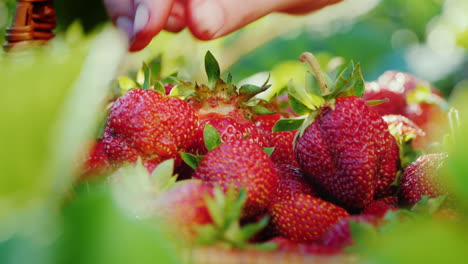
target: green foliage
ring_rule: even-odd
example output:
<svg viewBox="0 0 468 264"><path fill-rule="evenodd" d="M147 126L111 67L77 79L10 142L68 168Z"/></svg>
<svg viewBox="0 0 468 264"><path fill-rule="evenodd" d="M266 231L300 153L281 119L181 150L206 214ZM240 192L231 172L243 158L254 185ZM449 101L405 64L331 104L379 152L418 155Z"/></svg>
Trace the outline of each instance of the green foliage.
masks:
<svg viewBox="0 0 468 264"><path fill-rule="evenodd" d="M219 65L212 53L208 51L205 56L205 70L207 75L208 81L210 87L214 87L217 81L220 77L220 70Z"/></svg>
<svg viewBox="0 0 468 264"><path fill-rule="evenodd" d="M207 123L206 122L203 133L205 145L208 151L212 150L220 145L221 145L221 138L219 132L211 125Z"/></svg>
<svg viewBox="0 0 468 264"><path fill-rule="evenodd" d="M248 242L251 237L265 227L268 224L269 218L264 216L260 221L241 226L240 221L243 208L247 198L247 194L245 190L236 191L232 188L225 193L218 187L214 187L214 198L206 197L206 203L210 214L214 223L205 225L199 227L196 243L202 245L213 245L220 244L224 246L238 248L247 248L272 249L269 247L262 248Z"/></svg>

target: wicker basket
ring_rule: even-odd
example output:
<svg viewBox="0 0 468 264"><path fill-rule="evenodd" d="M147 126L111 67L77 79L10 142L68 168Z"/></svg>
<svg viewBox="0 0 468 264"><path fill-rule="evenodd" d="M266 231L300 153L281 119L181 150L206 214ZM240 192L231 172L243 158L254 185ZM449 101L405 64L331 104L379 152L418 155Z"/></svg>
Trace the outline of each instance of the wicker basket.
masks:
<svg viewBox="0 0 468 264"><path fill-rule="evenodd" d="M202 264L273 264L329 264L333 263L348 264L354 264L358 263L358 256L346 254L326 255L320 255L302 254L293 252L273 251L243 250L234 250L215 247L204 247L202 248L195 248L192 252L185 257L185 263Z"/></svg>

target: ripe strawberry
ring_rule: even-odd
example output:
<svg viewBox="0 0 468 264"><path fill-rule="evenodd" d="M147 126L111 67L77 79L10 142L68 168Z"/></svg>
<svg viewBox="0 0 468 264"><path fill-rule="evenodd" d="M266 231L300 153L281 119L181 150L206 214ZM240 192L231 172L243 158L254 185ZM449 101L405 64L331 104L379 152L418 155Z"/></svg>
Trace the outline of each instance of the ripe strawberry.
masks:
<svg viewBox="0 0 468 264"><path fill-rule="evenodd" d="M186 99L194 108L199 118L200 124L197 129L195 142L192 153L199 154L207 153L203 141L203 133L206 122L215 127L220 132L222 142L228 142L235 139L242 139L246 138L265 147L267 142L265 137L257 127L251 121L256 114L263 114L271 112L261 104L268 104L264 101L253 97L266 89L271 85L264 85L260 87L252 85L246 85L238 87L232 84L230 80L225 81L220 78L220 71L218 63L209 51L205 57L205 68L210 84L206 85L186 82L182 82L178 87L184 94L188 94Z"/></svg>
<svg viewBox="0 0 468 264"><path fill-rule="evenodd" d="M222 144L206 154L200 162L198 167L193 174L193 178L198 179L218 185L226 191L230 188L234 188L238 190L244 187L247 192L247 200L243 214L247 217L259 214L266 210L275 194L277 183L277 177L276 170L271 160L260 146L247 140L236 140L234 141Z"/></svg>
<svg viewBox="0 0 468 264"><path fill-rule="evenodd" d="M298 166L294 156L293 145L294 138L297 131L296 130L290 131L284 131L274 132L272 131L275 124L283 117L278 113L273 114L265 115L259 115L254 117L253 120L254 124L261 129L261 130L266 137L268 142L266 146L275 148L270 157L275 164L286 163Z"/></svg>
<svg viewBox="0 0 468 264"><path fill-rule="evenodd" d="M422 148L439 139L444 132L442 123L447 123L446 113L444 109L447 103L440 92L428 82L420 79L408 73L393 71L387 71L380 76L377 82L373 82L366 86L366 91L363 97L367 100L378 100L387 98L389 101L373 107L379 114L383 115L396 114L405 116L411 120L422 129L429 133L424 137L418 138L415 147Z"/></svg>
<svg viewBox="0 0 468 264"><path fill-rule="evenodd" d="M368 223L374 225L378 224L378 220L375 216L369 215L354 215L342 219L330 227L320 238L320 244L329 247L340 249L344 248L353 244L353 241L350 230L350 220L359 223Z"/></svg>
<svg viewBox="0 0 468 264"><path fill-rule="evenodd" d="M103 142L100 140L93 143L89 151L89 153L85 160L83 167L80 173L80 179L84 179L104 174L110 172L112 169L105 151Z"/></svg>
<svg viewBox="0 0 468 264"><path fill-rule="evenodd" d="M289 164L281 163L283 164L276 164L275 166L277 170L278 180L278 184L275 197L272 200L278 202L284 199L290 199L294 196L298 194L306 194L312 196L316 196L317 192L316 192L311 184L306 181L302 172L299 168Z"/></svg>
<svg viewBox="0 0 468 264"><path fill-rule="evenodd" d="M312 124L307 127L303 135L297 139L295 147L296 158L304 173L309 177L334 201L348 209L361 209L371 202L376 194L387 191L394 180L398 169L399 159L399 150L394 138L388 131L387 125L380 116L369 107L363 99L355 96L338 97L333 109L329 106L321 107L318 114Z"/></svg>
<svg viewBox="0 0 468 264"><path fill-rule="evenodd" d="M427 196L430 198L434 198L446 194L446 192L439 174L440 174L440 170L448 156L445 154L429 154L420 157L406 168L401 178L399 191L398 192L398 197L402 203L411 206L417 203L423 196Z"/></svg>
<svg viewBox="0 0 468 264"><path fill-rule="evenodd" d="M193 241L197 235L197 227L211 223L212 223L212 219L206 204L206 197L213 197L213 186L199 181L189 180L180 182L166 192L160 194L152 204L151 209L169 225L173 231L175 231L188 241Z"/></svg>
<svg viewBox="0 0 468 264"><path fill-rule="evenodd" d="M274 238L268 241L279 245L275 252L289 252L301 255L333 255L341 253L341 250L335 247L331 247L322 245L314 242L298 242L292 241L284 237L279 236Z"/></svg>
<svg viewBox="0 0 468 264"><path fill-rule="evenodd" d="M153 90L135 89L130 90L117 100L111 108L103 139L105 150L112 164L120 164L123 162L135 162L137 157L141 157L145 165L150 170L163 160L170 158L178 158L178 152L187 148L193 142L194 136L194 131L197 124L196 114L190 105L182 100L174 97L168 97Z"/></svg>
<svg viewBox="0 0 468 264"><path fill-rule="evenodd" d="M288 199L283 199L272 203L269 208L269 212L272 218L272 223L281 235L293 241L314 241L321 237L328 229L331 226L343 218L349 216L348 212L342 208L330 203L306 194L297 194Z"/></svg>
<svg viewBox="0 0 468 264"><path fill-rule="evenodd" d="M382 88L378 82L367 82L365 88L365 92L363 97L366 101L387 99L388 101L372 106L373 110L382 115L404 115L407 104L402 89L395 89L397 90Z"/></svg>
<svg viewBox="0 0 468 264"><path fill-rule="evenodd" d="M204 129L206 124L210 124L219 132L220 136L221 142L225 143L230 142L236 140L246 139L252 142L259 144L260 146L264 146L267 144L267 140L265 136L261 132L261 131L250 122L246 122L240 123L236 119L229 116L225 116L213 113L205 117L204 121L201 121L196 130L193 144L190 147L188 152L193 153L200 155L206 154L208 150L206 148L204 140Z"/></svg>
<svg viewBox="0 0 468 264"><path fill-rule="evenodd" d="M398 209L397 206L397 197L395 196L389 196L384 198L372 201L371 203L364 208L361 212L362 215L371 215L380 218L384 217L385 215L389 210L394 211Z"/></svg>

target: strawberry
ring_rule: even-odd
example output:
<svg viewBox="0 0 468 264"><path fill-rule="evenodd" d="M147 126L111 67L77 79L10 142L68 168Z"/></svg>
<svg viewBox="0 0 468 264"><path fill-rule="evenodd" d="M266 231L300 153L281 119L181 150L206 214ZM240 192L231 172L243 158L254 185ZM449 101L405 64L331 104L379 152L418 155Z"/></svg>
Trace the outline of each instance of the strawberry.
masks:
<svg viewBox="0 0 468 264"><path fill-rule="evenodd" d="M415 144L417 148L423 148L436 140L440 140L440 137L444 132L440 123L447 123L446 112L445 110L447 103L440 92L428 82L420 79L408 73L393 71L387 71L380 76L377 82L373 82L366 85L366 91L363 97L367 100L375 100L388 99L388 101L373 107L375 111L382 115L396 114L405 116L411 120L422 129L429 133L424 137L418 138Z"/></svg>
<svg viewBox="0 0 468 264"><path fill-rule="evenodd" d="M273 147L274 149L270 156L275 164L286 163L298 166L294 156L293 145L294 138L297 131L295 130L289 131L285 131L273 132L273 128L276 123L283 117L278 113L273 114L265 115L259 115L254 117L253 121L256 126L260 128L263 133L267 138L267 147Z"/></svg>
<svg viewBox="0 0 468 264"><path fill-rule="evenodd" d="M276 250L278 252L290 252L301 255L333 255L341 253L341 252L338 248L334 247L325 246L314 242L298 242L292 241L284 237L278 236L268 241L274 243L278 246Z"/></svg>
<svg viewBox="0 0 468 264"><path fill-rule="evenodd" d="M333 109L329 106L323 106L312 124L308 126L303 135L298 138L295 147L296 159L305 173L337 203L349 209L358 209L363 208L372 201L375 195L388 189L394 180L398 169L399 158L398 147L393 137L388 131L387 126L383 119L367 105L363 99L353 96L337 98Z"/></svg>
<svg viewBox="0 0 468 264"><path fill-rule="evenodd" d="M365 89L359 65L355 66L352 62L339 75L334 82L324 76L321 71L318 63L313 55L309 53L303 53L301 60L309 63L314 71L319 87L314 86L314 82L309 82L311 87L299 88L293 85L288 86L290 95L299 103L303 104L299 109L309 108L310 112L306 119L301 124L295 119L278 121L277 127L292 125L289 130L299 124L299 128L294 147L295 157L297 162L304 173L321 192L322 197L352 211L362 209L381 193L387 193L395 179L399 164L399 150L395 140L389 132L386 124L380 116L360 97Z"/></svg>
<svg viewBox="0 0 468 264"><path fill-rule="evenodd" d="M343 218L349 216L349 213L344 209L331 203L327 202L315 197L305 194L297 194L288 199L283 199L273 202L269 208L269 212L272 218L272 223L281 235L293 241L314 241L321 237L328 229L331 226Z"/></svg>
<svg viewBox="0 0 468 264"><path fill-rule="evenodd" d="M262 218L259 222L249 223L241 226L240 220L243 208L247 198L245 190L235 192L231 188L226 194L219 188L199 180L188 180L176 181L176 176L173 176L174 168L174 160L170 159L162 162L150 173L139 158L135 164L128 164L119 168L110 178L115 199L120 207L132 215L144 219L161 220L178 239L192 244L211 245L218 243L229 246L240 248L250 247L249 241L251 237L266 226L269 218Z"/></svg>
<svg viewBox="0 0 468 264"><path fill-rule="evenodd" d="M265 107L269 105L266 101L253 97L271 86L265 84L260 87L252 85L245 85L238 87L232 84L230 78L226 81L220 78L220 71L218 63L209 51L205 57L205 67L209 83L208 85L186 82L180 82L178 89L187 96L186 100L193 106L199 118L200 123L197 129L195 142L191 152L195 154L203 154L207 152L204 146L203 131L206 124L208 123L215 127L220 133L222 142L228 142L235 139L247 139L260 145L266 147L267 140L260 130L253 124L252 119L256 114L268 114L273 112Z"/></svg>
<svg viewBox="0 0 468 264"><path fill-rule="evenodd" d="M440 177L440 171L447 157L447 154L429 154L420 157L406 168L401 178L400 185L398 192L398 197L403 204L411 206L417 203L423 196L427 196L430 198L434 198L443 195L447 193L443 185L442 179Z"/></svg>
<svg viewBox="0 0 468 264"><path fill-rule="evenodd" d="M306 181L302 172L299 168L293 166L293 165L283 163L275 165L277 170L278 178L278 184L275 197L274 197L273 201L280 201L284 199L289 199L293 196L300 194L306 194L312 196L316 196L317 193L314 189L312 185Z"/></svg>
<svg viewBox="0 0 468 264"><path fill-rule="evenodd" d="M96 176L105 174L112 171L112 168L110 164L107 156L105 152L103 141L99 140L95 142L94 141L86 158L80 173L80 179L85 179Z"/></svg>
<svg viewBox="0 0 468 264"><path fill-rule="evenodd" d="M224 116L217 114L213 113L200 122L195 132L195 139L192 145L190 147L188 152L203 155L207 153L204 138L204 129L207 123L211 125L219 132L221 141L225 143L230 142L236 140L247 139L252 142L256 143L262 146L266 145L267 141L266 137L251 122L247 122L239 123L236 119L229 116Z"/></svg>
<svg viewBox="0 0 468 264"><path fill-rule="evenodd" d="M149 170L151 170L163 160L178 157L178 152L185 149L190 146L194 139L194 131L197 125L197 118L194 110L189 104L180 99L173 97L168 97L153 90L133 89L127 92L114 103L110 111L103 139L105 150L112 164L120 164L123 162L135 162L137 157L141 157Z"/></svg>
<svg viewBox="0 0 468 264"><path fill-rule="evenodd" d="M374 111L375 111L381 115L401 115L405 114L405 109L407 105L402 89L395 90L382 88L378 82L367 82L365 86L365 92L363 96L364 99L369 101L372 100L380 100L387 99L388 101L378 104L372 107Z"/></svg>
<svg viewBox="0 0 468 264"><path fill-rule="evenodd" d="M350 221L358 223L368 223L374 225L378 224L378 220L375 216L369 215L354 215L342 219L330 227L320 238L320 244L324 246L340 249L344 248L353 244L353 241L350 230Z"/></svg>
<svg viewBox="0 0 468 264"><path fill-rule="evenodd" d="M205 199L213 196L213 186L196 180L188 180L186 181L181 181L172 188L158 196L156 200L152 204L150 210L157 212L157 215L162 217L170 227L188 241L193 241L197 235L197 228L202 225L210 224L213 221L207 207Z"/></svg>
<svg viewBox="0 0 468 264"><path fill-rule="evenodd" d="M398 201L396 196L389 196L384 198L372 201L371 203L364 208L361 212L362 215L371 215L380 218L384 217L386 213L390 210L391 211L395 211L399 208L397 208Z"/></svg>
<svg viewBox="0 0 468 264"><path fill-rule="evenodd" d="M244 216L247 217L259 214L265 211L275 194L277 183L277 174L273 163L266 153L260 146L247 140L237 140L225 143L210 151L202 158L192 177L198 179L220 186L226 191L230 188L234 188L237 190L244 188L247 192L247 200L244 210Z"/></svg>

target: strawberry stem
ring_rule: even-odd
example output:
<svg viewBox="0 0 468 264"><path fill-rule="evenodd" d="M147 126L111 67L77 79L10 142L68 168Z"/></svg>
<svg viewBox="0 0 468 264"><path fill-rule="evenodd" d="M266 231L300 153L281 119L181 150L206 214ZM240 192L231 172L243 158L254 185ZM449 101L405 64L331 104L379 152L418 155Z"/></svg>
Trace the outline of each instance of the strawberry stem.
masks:
<svg viewBox="0 0 468 264"><path fill-rule="evenodd" d="M308 52L304 52L303 54L302 52L300 59L298 59L302 62L308 63L312 69L317 79L318 80L322 95L324 95L328 93L328 86L323 75L320 65L317 59L312 53Z"/></svg>

